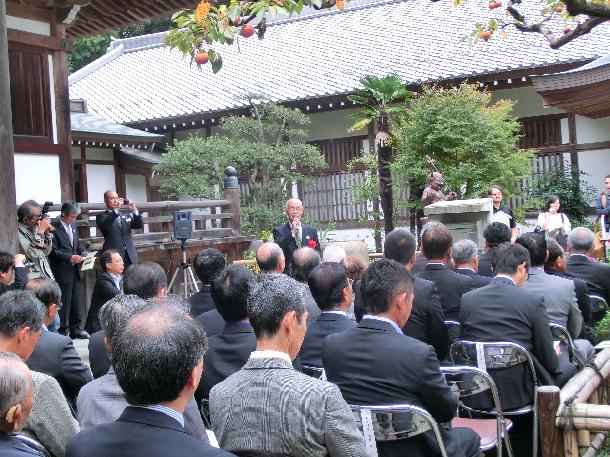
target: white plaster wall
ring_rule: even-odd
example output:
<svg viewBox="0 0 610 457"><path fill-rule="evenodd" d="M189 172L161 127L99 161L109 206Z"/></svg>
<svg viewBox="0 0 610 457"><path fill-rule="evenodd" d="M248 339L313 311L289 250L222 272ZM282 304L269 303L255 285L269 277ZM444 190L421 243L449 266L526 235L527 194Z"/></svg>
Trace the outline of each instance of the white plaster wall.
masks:
<svg viewBox="0 0 610 457"><path fill-rule="evenodd" d="M114 156L113 151L114 150L110 149L87 147L85 151L86 157L89 160L105 160L114 161Z"/></svg>
<svg viewBox="0 0 610 457"><path fill-rule="evenodd" d="M87 190L89 203L103 203L103 195L106 190L116 188L114 168L114 165L108 165L86 164L87 180ZM90 230L90 236L96 236L96 228L92 227ZM89 218L94 220L94 217Z"/></svg>
<svg viewBox="0 0 610 457"><path fill-rule="evenodd" d="M585 177L585 180L597 189L598 193L605 192L604 179L606 175L610 174L610 149L603 150L579 151L578 156L579 164L579 168L589 175ZM595 202L593 199L590 203L593 206Z"/></svg>
<svg viewBox="0 0 610 457"><path fill-rule="evenodd" d="M126 174L125 177L126 193L126 197L136 202L146 202L148 201L146 189L146 180L145 176L141 175L130 174ZM144 224L144 232L147 233L149 232L148 224ZM142 213L145 218L149 213Z"/></svg>
<svg viewBox="0 0 610 457"><path fill-rule="evenodd" d="M12 16L6 16L6 24L8 29L14 29L47 36L51 36L51 29L50 24L45 22L28 19L20 18Z"/></svg>
<svg viewBox="0 0 610 457"><path fill-rule="evenodd" d="M576 117L577 137L577 143L579 144L597 142L606 141L610 140L610 117L606 117L595 119L585 117L577 115Z"/></svg>
<svg viewBox="0 0 610 457"><path fill-rule="evenodd" d="M554 114L562 113L565 111L554 108L544 108L543 105L542 98L531 86L521 88L492 91L492 103L500 99L509 99L517 102L513 109L512 114L517 117L527 117Z"/></svg>
<svg viewBox="0 0 610 457"><path fill-rule="evenodd" d="M59 168L59 156L51 154L23 154L17 153L14 155L15 171L16 199L16 203L19 204L26 200L33 199L40 203L47 201L52 201L59 204L61 200L60 171Z"/></svg>

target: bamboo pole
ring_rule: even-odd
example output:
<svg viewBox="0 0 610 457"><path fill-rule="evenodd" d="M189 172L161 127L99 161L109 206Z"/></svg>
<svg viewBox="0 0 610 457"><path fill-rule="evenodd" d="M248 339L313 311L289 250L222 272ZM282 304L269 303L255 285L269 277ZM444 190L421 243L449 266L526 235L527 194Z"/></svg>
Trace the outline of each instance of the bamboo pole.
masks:
<svg viewBox="0 0 610 457"><path fill-rule="evenodd" d="M561 389L560 396L560 402L561 404L559 414L564 407L564 402L568 399L574 397L573 402L578 403L587 402L592 393L601 383L599 378L593 369L586 367L569 380L567 384ZM595 358L593 362L599 369L605 379L609 378L610 372L610 349L603 349Z"/></svg>
<svg viewBox="0 0 610 457"><path fill-rule="evenodd" d="M587 450L583 453L582 457L594 457L600 450L607 436L607 434L603 432L597 433L591 442Z"/></svg>
<svg viewBox="0 0 610 457"><path fill-rule="evenodd" d="M584 449L588 448L590 444L591 440L590 439L590 434L589 430L578 430L577 434L578 438L579 453L582 452L584 453Z"/></svg>
<svg viewBox="0 0 610 457"><path fill-rule="evenodd" d="M572 430L564 430L563 434L564 442L564 457L579 457L578 448L577 432Z"/></svg>

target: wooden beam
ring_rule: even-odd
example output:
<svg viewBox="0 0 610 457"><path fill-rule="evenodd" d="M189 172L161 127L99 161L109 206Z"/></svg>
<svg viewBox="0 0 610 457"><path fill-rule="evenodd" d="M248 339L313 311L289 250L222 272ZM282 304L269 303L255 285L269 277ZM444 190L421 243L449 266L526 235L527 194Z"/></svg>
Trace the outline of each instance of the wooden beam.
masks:
<svg viewBox="0 0 610 457"><path fill-rule="evenodd" d="M69 45L66 40L51 36L51 37L19 30L9 29L7 32L8 41L46 49L53 51L69 51Z"/></svg>
<svg viewBox="0 0 610 457"><path fill-rule="evenodd" d="M7 1L6 4L6 9L7 15L20 18L35 20L47 23L51 22L53 18L53 14L51 10L46 9L34 6L35 5L25 5L11 1Z"/></svg>
<svg viewBox="0 0 610 457"><path fill-rule="evenodd" d="M5 0L0 0L0 162L2 166L0 170L0 187L2 191L0 195L0 240L0 249L12 253L17 253L17 222L15 177L12 120L8 51L6 32L6 13Z"/></svg>

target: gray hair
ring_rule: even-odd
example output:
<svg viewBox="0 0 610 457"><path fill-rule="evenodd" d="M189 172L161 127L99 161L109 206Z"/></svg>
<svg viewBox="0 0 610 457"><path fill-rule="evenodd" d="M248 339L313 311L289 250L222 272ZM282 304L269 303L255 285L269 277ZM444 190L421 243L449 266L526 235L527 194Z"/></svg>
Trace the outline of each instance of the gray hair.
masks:
<svg viewBox="0 0 610 457"><path fill-rule="evenodd" d="M307 281L312 270L321 263L319 253L314 249L307 247L301 247L294 251L291 263L291 268L290 273L293 278L300 282Z"/></svg>
<svg viewBox="0 0 610 457"><path fill-rule="evenodd" d="M41 208L41 205L34 200L27 200L21 204L18 208L17 213L18 220L21 221L32 216L34 208Z"/></svg>
<svg viewBox="0 0 610 457"><path fill-rule="evenodd" d="M324 250L322 256L322 263L328 262L332 262L341 263L343 259L347 257L346 251L342 247L334 245L328 245Z"/></svg>
<svg viewBox="0 0 610 457"><path fill-rule="evenodd" d="M463 239L458 241L453 244L452 253L452 257L455 263L459 265L462 264L466 264L472 262L476 256L478 252L478 248L476 243L469 239Z"/></svg>
<svg viewBox="0 0 610 457"><path fill-rule="evenodd" d="M113 349L113 363L118 382L125 394L127 401L133 405L148 405L175 400L182 392L194 367L201 362L207 348L207 340L203 328L183 310L175 306L159 305L138 311L130 318L125 327L115 338Z"/></svg>
<svg viewBox="0 0 610 457"><path fill-rule="evenodd" d="M135 295L117 295L105 303L99 311L99 318L101 326L109 342L113 347L113 341L117 333L124 328L131 315L148 306L148 303L143 299Z"/></svg>
<svg viewBox="0 0 610 457"><path fill-rule="evenodd" d="M258 282L251 288L248 298L248 314L255 333L257 337L275 335L279 329L281 321L288 312L295 311L299 320L305 311L304 298L301 285L297 281L282 274L261 275Z"/></svg>
<svg viewBox="0 0 610 457"><path fill-rule="evenodd" d="M38 331L41 327L46 314L46 308L41 301L37 299L33 293L28 291L10 291L0 295L0 335L10 338L19 330L25 327L29 327L33 331Z"/></svg>
<svg viewBox="0 0 610 457"><path fill-rule="evenodd" d="M587 253L592 249L594 242L594 233L590 229L583 227L575 227L571 232L568 237L568 244L572 252Z"/></svg>
<svg viewBox="0 0 610 457"><path fill-rule="evenodd" d="M442 226L444 226L441 222L437 221L430 221L428 222L422 226L420 233L420 239L423 239L425 231L431 228Z"/></svg>
<svg viewBox="0 0 610 457"><path fill-rule="evenodd" d="M256 252L256 262L260 269L264 272L272 271L279 267L280 261L284 256L284 252L279 245L273 242L266 242L260 245Z"/></svg>
<svg viewBox="0 0 610 457"><path fill-rule="evenodd" d="M33 387L31 376L28 376L29 370L27 366L20 357L12 353L4 352L0 352L0 425L4 425L7 413L12 406L23 403L28 393Z"/></svg>
<svg viewBox="0 0 610 457"><path fill-rule="evenodd" d="M81 213L81 209L79 205L76 203L72 201L68 201L68 202L63 203L61 207L61 214L65 215L66 216L77 215Z"/></svg>

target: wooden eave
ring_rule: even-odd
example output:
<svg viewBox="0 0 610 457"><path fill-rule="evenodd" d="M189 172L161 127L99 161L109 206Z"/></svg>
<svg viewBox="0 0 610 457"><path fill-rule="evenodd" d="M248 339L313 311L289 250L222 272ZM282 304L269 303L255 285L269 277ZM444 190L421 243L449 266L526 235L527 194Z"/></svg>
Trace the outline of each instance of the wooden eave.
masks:
<svg viewBox="0 0 610 457"><path fill-rule="evenodd" d="M66 35L69 40L100 34L115 29L127 27L135 24L168 17L180 9L193 9L196 5L198 0L7 0L7 15L49 22L63 22L75 6L80 6L80 10L76 14L75 18L71 23L66 25Z"/></svg>
<svg viewBox="0 0 610 457"><path fill-rule="evenodd" d="M592 118L597 118L610 116L610 79L594 84L567 88L549 91L537 91L542 97L544 106L562 109L568 112L574 113Z"/></svg>

